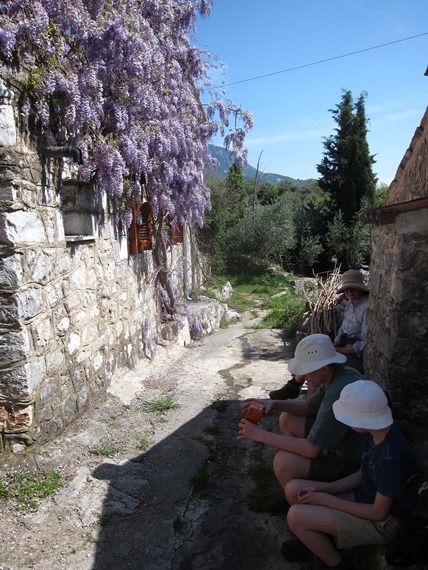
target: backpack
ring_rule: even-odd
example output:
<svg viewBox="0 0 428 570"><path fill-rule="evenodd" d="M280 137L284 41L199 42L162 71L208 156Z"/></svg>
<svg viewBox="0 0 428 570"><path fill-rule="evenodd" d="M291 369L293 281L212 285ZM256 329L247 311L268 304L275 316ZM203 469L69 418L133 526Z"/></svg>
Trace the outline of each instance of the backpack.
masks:
<svg viewBox="0 0 428 570"><path fill-rule="evenodd" d="M411 514L400 529L395 542L387 551L385 555L385 559L388 564L392 566L409 566L421 562L428 562L428 479L427 474L417 473L408 480L403 491L402 499L409 502L414 505Z"/></svg>

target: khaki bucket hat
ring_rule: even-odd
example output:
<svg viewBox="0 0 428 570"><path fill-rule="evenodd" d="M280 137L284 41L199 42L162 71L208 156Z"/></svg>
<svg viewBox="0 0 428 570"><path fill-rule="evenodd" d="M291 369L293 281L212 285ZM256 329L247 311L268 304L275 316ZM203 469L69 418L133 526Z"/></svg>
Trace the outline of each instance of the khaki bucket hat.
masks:
<svg viewBox="0 0 428 570"><path fill-rule="evenodd" d="M351 269L347 271L342 274L342 283L338 291L340 293L347 289L357 289L365 292L369 292L369 290L364 283L363 276L360 271Z"/></svg>

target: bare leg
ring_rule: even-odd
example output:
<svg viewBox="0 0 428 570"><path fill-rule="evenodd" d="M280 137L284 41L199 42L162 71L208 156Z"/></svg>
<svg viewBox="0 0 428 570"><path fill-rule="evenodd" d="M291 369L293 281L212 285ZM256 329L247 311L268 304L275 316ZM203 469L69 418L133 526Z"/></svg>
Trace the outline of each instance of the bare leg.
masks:
<svg viewBox="0 0 428 570"><path fill-rule="evenodd" d="M275 475L281 486L284 489L287 483L293 479L299 479L308 478L311 460L302 456L281 450L276 453L273 463L273 467Z"/></svg>
<svg viewBox="0 0 428 570"><path fill-rule="evenodd" d="M280 450L276 453L273 464L274 471L275 475L281 486L284 490L286 484L291 480L295 478L303 478L308 477L310 464L310 459L304 457L287 451ZM306 416L297 416L287 413L281 413L279 420L279 426L282 434L293 437L303 438L305 429Z"/></svg>
<svg viewBox="0 0 428 570"><path fill-rule="evenodd" d="M293 505L297 503L297 494L300 489L310 487L319 483L318 481L313 481L306 479L297 479L297 478L290 481L286 486L284 490L285 492L285 496L290 505Z"/></svg>
<svg viewBox="0 0 428 570"><path fill-rule="evenodd" d="M305 434L306 416L298 416L288 413L284 412L279 415L279 427L282 434L285 435L295 437L304 438Z"/></svg>
<svg viewBox="0 0 428 570"><path fill-rule="evenodd" d="M335 546L331 537L337 535L337 531L333 515L332 510L326 507L299 504L291 507L287 516L287 523L290 529L298 538L305 545L328 566L335 566L343 559Z"/></svg>

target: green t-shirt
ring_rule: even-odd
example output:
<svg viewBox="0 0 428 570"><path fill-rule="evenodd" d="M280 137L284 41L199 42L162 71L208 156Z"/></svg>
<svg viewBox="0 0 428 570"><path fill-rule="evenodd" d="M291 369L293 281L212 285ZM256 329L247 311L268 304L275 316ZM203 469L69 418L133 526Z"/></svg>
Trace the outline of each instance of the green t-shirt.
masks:
<svg viewBox="0 0 428 570"><path fill-rule="evenodd" d="M363 434L356 432L335 418L332 407L333 403L338 399L343 388L354 381L364 379L364 377L356 370L345 365L337 364L332 377L328 384L322 384L316 391L308 401L308 406L317 412L316 419L309 433L306 438L308 442L324 450L332 452L338 452L355 463L360 464L363 450Z"/></svg>

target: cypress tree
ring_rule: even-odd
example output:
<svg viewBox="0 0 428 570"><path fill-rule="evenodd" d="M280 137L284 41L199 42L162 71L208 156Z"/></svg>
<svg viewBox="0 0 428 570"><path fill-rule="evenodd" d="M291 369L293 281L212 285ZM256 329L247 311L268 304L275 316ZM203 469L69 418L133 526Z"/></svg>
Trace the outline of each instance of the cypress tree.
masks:
<svg viewBox="0 0 428 570"><path fill-rule="evenodd" d="M229 168L229 170L225 182L227 197L227 206L228 216L232 223L234 223L242 217L248 198L245 188L245 184L243 176L243 169L233 164Z"/></svg>
<svg viewBox="0 0 428 570"><path fill-rule="evenodd" d="M330 110L336 123L335 134L325 138L323 142L325 149L323 158L317 169L321 176L319 180L319 186L330 198L329 216L330 222L338 212L342 212L344 224L348 224L353 222L362 205L369 206L373 204L376 184L376 178L371 168L375 162L374 157L370 154L367 139L367 121L365 113L365 100L366 94L362 93L355 104L350 90L343 90L342 99L335 109Z"/></svg>

